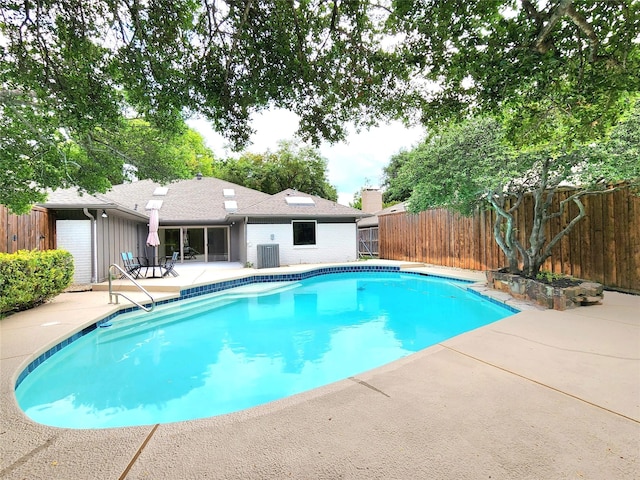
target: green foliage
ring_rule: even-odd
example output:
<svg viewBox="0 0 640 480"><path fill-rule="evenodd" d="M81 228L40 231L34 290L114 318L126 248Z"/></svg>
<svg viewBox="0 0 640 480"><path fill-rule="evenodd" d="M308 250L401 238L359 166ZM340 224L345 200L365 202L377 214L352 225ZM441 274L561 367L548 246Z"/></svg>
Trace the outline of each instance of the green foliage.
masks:
<svg viewBox="0 0 640 480"><path fill-rule="evenodd" d="M545 283L551 284L555 281L562 279L567 278L567 276L561 273L555 273L548 271L541 271L536 274L536 279Z"/></svg>
<svg viewBox="0 0 640 480"><path fill-rule="evenodd" d="M413 189L413 184L407 182L408 178L400 177L400 173L403 165L409 162L412 154L410 151L402 150L393 155L390 160L388 165L383 168L383 180L382 185L384 190L383 197L384 202L403 202L409 198Z"/></svg>
<svg viewBox="0 0 640 480"><path fill-rule="evenodd" d="M462 124L451 124L439 131L430 133L422 143L410 151L401 152L395 159L402 162L393 180L388 180L390 190L400 199L406 200L406 192L411 192L409 210L418 211L433 208L444 207L453 209L464 214L470 214L480 203L486 190L495 188L505 182L510 174L515 172L515 160L497 121L491 118L476 118ZM523 171L530 167L530 161L521 166Z"/></svg>
<svg viewBox="0 0 640 480"><path fill-rule="evenodd" d="M113 132L94 132L85 146L85 150L96 152L100 147L106 157L117 155L119 161L118 166L123 162L134 167L138 178L150 179L162 183L166 183L177 178L190 178L199 173L206 175L212 175L214 156L210 149L205 146L203 137L198 133L184 125L177 131L160 130L147 122L139 119L126 121L121 128ZM108 179L113 183L120 183L124 180L121 168L118 173Z"/></svg>
<svg viewBox="0 0 640 480"><path fill-rule="evenodd" d="M73 257L69 252L61 250L49 250L47 251L19 251L13 254L0 253L0 314L32 308L54 297L63 291L71 284L74 271Z"/></svg>
<svg viewBox="0 0 640 480"><path fill-rule="evenodd" d="M242 185L265 193L274 194L290 188L309 194L319 196L333 201L337 201L337 190L327 181L327 162L314 147L306 146L300 146L296 143L287 141L281 141L276 152L268 151L262 154L244 153L238 159L230 158L215 163L213 175L218 178Z"/></svg>
<svg viewBox="0 0 640 480"><path fill-rule="evenodd" d="M394 0L395 12L389 24L403 36L404 57L419 71L426 100L422 105L422 119L429 125L438 125L450 120L466 118L477 113L508 114L505 118L506 131L512 142L544 143L555 137L582 141L602 137L610 126L616 123L628 94L640 91L640 44L637 39L640 32L640 4L632 0L613 2L595 0L546 2L541 0L520 1L488 0L476 1ZM548 124L550 111L555 120Z"/></svg>
<svg viewBox="0 0 640 480"><path fill-rule="evenodd" d="M349 206L357 209L362 210L362 197L361 192L356 192L353 197L353 201L349 203Z"/></svg>
<svg viewBox="0 0 640 480"><path fill-rule="evenodd" d="M251 114L272 107L288 109L300 115L300 137L314 142L343 140L348 122L363 128L391 118L420 119L430 126L480 113L501 116L502 134L517 148L555 143L565 148L603 137L625 109L625 102L640 90L640 3L633 1L512 0L450 1L418 0L318 2L278 0L230 1L179 0L130 3L122 0L66 0L62 2L4 0L0 24L0 201L19 213L27 212L30 204L42 200L47 189L76 185L89 192L102 191L121 175L122 162L139 163L138 177L160 180L184 176L195 160L179 147L175 152L166 143L184 132L184 118L198 112L239 149L248 143ZM400 201L407 193L408 183L398 192L389 191L386 200ZM145 120L148 131L125 121L125 116ZM139 134L142 149L131 145L131 137Z"/></svg>
<svg viewBox="0 0 640 480"><path fill-rule="evenodd" d="M0 104L0 110L6 114L0 118L0 204L6 205L15 213L27 213L34 202L43 202L46 198L46 190L74 186L89 192L102 192L123 181L123 166L127 164L134 167L138 178L147 178L163 183L179 178L189 178L199 172L205 175L212 174L213 154L204 144L203 137L183 124L179 131L163 131L142 120L122 120L110 129L97 128L71 138L63 134L51 119L45 118L36 119L38 112L27 105L5 108ZM26 130L23 120L27 117L34 120Z"/></svg>
<svg viewBox="0 0 640 480"><path fill-rule="evenodd" d="M1 202L24 214L31 203L41 201L47 189L77 185L88 192L102 191L119 176L122 162L139 163L138 177L162 180L183 176L195 160L183 151L163 145L171 135L183 133L185 117L198 112L238 148L245 146L251 134L250 115L273 106L290 110L301 116L301 136L315 142L345 138L345 121L366 126L404 113L400 101L406 95L396 87L409 76L395 54L380 47L382 21L389 12L364 0L344 2L293 2L281 0L258 0L249 2L184 0L129 3L121 0L66 0L62 2L5 0L0 18L0 171ZM141 118L151 127L145 131L124 121L124 116ZM140 135L138 146L129 145L134 135ZM70 141L73 155L60 146Z"/></svg>

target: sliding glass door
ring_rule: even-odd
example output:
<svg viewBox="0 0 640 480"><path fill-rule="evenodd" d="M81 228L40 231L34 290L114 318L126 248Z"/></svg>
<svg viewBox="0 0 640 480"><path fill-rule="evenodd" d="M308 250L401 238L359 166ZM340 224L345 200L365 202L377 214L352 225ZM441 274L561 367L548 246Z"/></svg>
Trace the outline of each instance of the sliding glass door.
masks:
<svg viewBox="0 0 640 480"><path fill-rule="evenodd" d="M229 261L228 229L228 227L213 227L207 228L208 250L207 249L208 257L208 261Z"/></svg>
<svg viewBox="0 0 640 480"><path fill-rule="evenodd" d="M171 256L173 252L180 252L181 256L185 262L190 261L208 262L225 261L229 261L229 227L225 226L205 227L174 227L160 228L159 233L161 243L158 249L158 256Z"/></svg>

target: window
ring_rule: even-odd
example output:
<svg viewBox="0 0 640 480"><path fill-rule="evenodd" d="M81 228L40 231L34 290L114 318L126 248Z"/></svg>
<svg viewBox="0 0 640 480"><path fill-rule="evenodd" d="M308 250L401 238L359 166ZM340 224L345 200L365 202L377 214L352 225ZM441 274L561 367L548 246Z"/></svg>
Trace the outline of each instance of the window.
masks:
<svg viewBox="0 0 640 480"><path fill-rule="evenodd" d="M293 229L293 245L316 245L316 221L292 221Z"/></svg>

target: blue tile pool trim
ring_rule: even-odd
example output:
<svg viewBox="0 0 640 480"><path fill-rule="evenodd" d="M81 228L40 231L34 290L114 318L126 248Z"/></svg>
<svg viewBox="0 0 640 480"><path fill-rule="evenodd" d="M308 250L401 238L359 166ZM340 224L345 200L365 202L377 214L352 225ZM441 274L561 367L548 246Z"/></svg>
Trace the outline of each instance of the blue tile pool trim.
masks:
<svg viewBox="0 0 640 480"><path fill-rule="evenodd" d="M400 266L382 266L362 265L360 266L341 266L325 267L298 273L263 275L255 275L237 279L224 281L181 290L179 297L156 302L156 305L162 305L203 295L217 292L254 283L263 283L289 281L298 281L317 276L335 273L368 272L400 272ZM16 381L15 388L17 388L26 377L51 356L70 344L103 325L109 323L116 317L123 314L139 310L138 306L130 306L117 311L77 332L37 357L21 372ZM404 271L400 273L413 275L426 276L458 281L470 284L475 282L467 280L460 280L455 278L414 271ZM467 290L475 293L516 313L520 311L483 295L471 289Z"/></svg>

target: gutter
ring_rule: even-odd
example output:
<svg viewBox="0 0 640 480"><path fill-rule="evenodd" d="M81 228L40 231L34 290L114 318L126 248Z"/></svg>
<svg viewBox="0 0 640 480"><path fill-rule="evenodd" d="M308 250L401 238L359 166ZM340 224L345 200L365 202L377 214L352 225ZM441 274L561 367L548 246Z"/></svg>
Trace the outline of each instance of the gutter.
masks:
<svg viewBox="0 0 640 480"><path fill-rule="evenodd" d="M127 216L138 219L142 221L148 221L148 216L145 212L122 207L114 203L70 204L41 203L36 206L53 210L80 210L78 209L86 210L88 209L95 210L116 211L121 215Z"/></svg>
<svg viewBox="0 0 640 480"><path fill-rule="evenodd" d="M97 283L97 272L98 268L97 249L97 221L95 217L89 213L88 208L83 208L84 213L92 222L92 250L91 254L92 260L92 274L91 283Z"/></svg>

